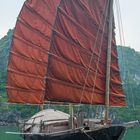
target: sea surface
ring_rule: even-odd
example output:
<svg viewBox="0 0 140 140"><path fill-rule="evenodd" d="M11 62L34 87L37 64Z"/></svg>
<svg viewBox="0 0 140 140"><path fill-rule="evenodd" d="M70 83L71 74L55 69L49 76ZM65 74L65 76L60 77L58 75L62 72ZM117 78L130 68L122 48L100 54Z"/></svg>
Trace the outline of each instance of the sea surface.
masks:
<svg viewBox="0 0 140 140"><path fill-rule="evenodd" d="M8 134L5 132L18 132L18 129L14 126L0 126L0 140L24 140L18 135L14 135ZM140 140L140 128L130 128L132 129L128 129L123 139L124 140Z"/></svg>

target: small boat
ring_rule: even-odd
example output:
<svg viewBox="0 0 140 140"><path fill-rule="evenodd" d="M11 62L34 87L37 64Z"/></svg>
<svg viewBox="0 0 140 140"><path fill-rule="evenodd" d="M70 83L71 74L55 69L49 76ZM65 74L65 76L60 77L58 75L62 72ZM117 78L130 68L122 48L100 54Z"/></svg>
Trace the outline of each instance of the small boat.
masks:
<svg viewBox="0 0 140 140"><path fill-rule="evenodd" d="M78 110L76 116L73 112L72 106L69 114L56 110L50 109L43 109L28 120L20 123L21 133L20 133L25 140L75 140L79 139L86 140L120 140L125 132L126 126L122 124L112 124L109 118L109 106L126 106L125 96L120 75L117 50L115 38L115 27L113 11L113 0L26 0L18 17L15 29L13 34L10 52L8 68L7 89L8 98L10 103L39 105L59 103L62 104L72 104L69 106L88 104L89 106L100 105L104 106L105 110L105 115L103 119L89 118L85 118L82 113Z"/></svg>

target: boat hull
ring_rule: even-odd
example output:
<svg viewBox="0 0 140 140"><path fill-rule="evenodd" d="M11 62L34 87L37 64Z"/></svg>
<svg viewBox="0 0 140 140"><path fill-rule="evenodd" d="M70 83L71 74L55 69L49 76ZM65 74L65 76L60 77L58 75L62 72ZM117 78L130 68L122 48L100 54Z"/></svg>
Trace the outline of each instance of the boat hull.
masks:
<svg viewBox="0 0 140 140"><path fill-rule="evenodd" d="M86 130L71 133L67 133L62 135L38 135L40 134L32 135L26 135L26 134L23 136L25 140L121 140L125 132L125 127L121 126L111 126L109 127L96 130L92 130L84 131Z"/></svg>

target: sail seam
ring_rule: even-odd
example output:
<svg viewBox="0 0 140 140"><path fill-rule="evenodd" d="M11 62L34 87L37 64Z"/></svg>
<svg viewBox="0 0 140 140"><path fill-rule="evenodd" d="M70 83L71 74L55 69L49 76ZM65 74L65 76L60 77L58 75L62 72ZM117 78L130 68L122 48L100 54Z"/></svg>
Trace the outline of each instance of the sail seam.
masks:
<svg viewBox="0 0 140 140"><path fill-rule="evenodd" d="M66 59L63 61L68 61L68 63L71 63L79 65L79 63L73 62L75 61L70 60L70 58L68 59L67 57L67 59L61 56L61 58L60 55L55 54L51 53L49 53L58 57L61 59ZM96 61L98 57L99 56L97 56L94 54L93 53L94 57L94 61ZM98 62L104 66L106 64L101 61ZM82 67L84 67L84 66L80 64L81 68ZM85 54L84 52L83 54ZM81 54L81 56L82 56L82 55Z"/></svg>
<svg viewBox="0 0 140 140"><path fill-rule="evenodd" d="M40 46L38 46L38 45L34 44L33 43L27 40L23 40L22 38L19 37L18 36L14 35L15 38L25 43L30 46L29 47L32 47L33 48L33 45L35 45L36 46L35 49L41 50L43 52L47 54L52 54L53 55L53 53L50 53L48 50L46 50ZM79 47L77 49L80 49L80 50L83 54L88 54L88 55L91 55L91 53L85 49L83 48L80 48ZM64 38L64 36L62 37L62 35L60 35L60 33L56 32L58 36L62 37L62 39L65 39L67 42L68 40L66 38ZM76 44L74 44L74 43L70 42L70 44L74 45L76 47ZM96 57L98 57L98 55L95 54ZM100 63L104 64L104 63L102 63L102 61ZM43 62L43 63L46 63L46 62ZM86 53L86 52L88 52ZM105 50L104 51L105 51ZM86 52L85 52L86 51ZM59 56L58 56L59 57ZM70 61L71 62L71 61ZM74 64L75 64L75 63ZM84 68L84 67L83 68Z"/></svg>
<svg viewBox="0 0 140 140"><path fill-rule="evenodd" d="M33 92L37 94L41 94L39 92L43 93L41 92L46 90L44 89L39 89L41 90L35 89L27 89L23 88L25 89L21 88L17 88L10 86L6 86L6 89L16 90L26 92L24 93L28 92L29 94L33 94L29 92ZM121 96L111 93L110 95L115 97L118 98L122 98L122 99L126 97L122 95L123 96L119 95ZM54 81L52 82L56 82L59 83L59 81L58 81L51 79L49 79ZM94 93L97 94L104 96L103 94L99 93ZM68 83L68 85L64 83L62 84L69 86L70 86ZM86 90L89 91L90 91L90 89ZM62 82L60 80L61 84ZM81 89L80 86L79 89ZM74 85L73 87L75 87ZM77 89L77 86L76 87ZM115 102L115 101L114 100L114 102ZM117 102L117 101L116 100L116 102Z"/></svg>
<svg viewBox="0 0 140 140"><path fill-rule="evenodd" d="M68 60L67 63L65 59L52 53L48 52L46 53L49 54L55 57L54 58L58 57L57 58L57 59L64 63L68 65L71 64L75 69L76 67L80 69L81 68L85 69L84 70L87 68L82 65L77 65L77 64L73 62ZM49 64L46 62L36 60L38 61L35 61L35 60L23 55L18 54L12 51L9 51L14 55L15 55L19 57L22 57L23 59L28 61L28 60L34 63L37 63L43 65ZM118 69L116 69L113 67L112 66L112 70L118 72ZM90 67L90 71L94 71L93 72L95 71L91 68ZM100 61L100 63L104 65L105 64ZM101 73L98 74L103 75Z"/></svg>
<svg viewBox="0 0 140 140"><path fill-rule="evenodd" d="M51 76L47 77L36 76L34 73L34 75L32 74L26 74L22 72L19 72L13 69L9 69L7 70L13 73L15 73L19 75L24 75L24 76L33 78L38 79L43 79L47 78L49 79L53 79L55 78ZM62 80L65 82L72 85L82 86L83 85L73 83L68 81L66 81ZM121 86L120 83L116 83L113 81L112 80L113 83L111 84L114 84L120 87ZM102 89L98 87L99 90L104 91ZM61 79L56 79L56 78L54 79L62 81ZM100 77L99 79L101 80ZM96 88L97 88L97 87L96 86Z"/></svg>
<svg viewBox="0 0 140 140"><path fill-rule="evenodd" d="M50 68L49 68L51 57L50 53L48 56L48 63L46 71L46 74L45 85L47 84L47 80L49 79L47 79L49 71ZM53 23L51 28L53 29L55 26L57 18L58 8L60 5L62 1L63 0L60 0L59 3L56 8L55 15L54 23ZM50 46L49 51L51 54L52 43L52 39L54 35L53 30L50 37ZM44 95L43 99L44 98L45 101L45 97L47 93L47 89L45 89Z"/></svg>
<svg viewBox="0 0 140 140"><path fill-rule="evenodd" d="M72 24L73 23L77 26L82 30L83 30L83 34L88 33L85 35L91 36L89 37L95 38L92 33L88 32L85 28L82 27L84 26L82 26L78 23L72 18L68 16L66 12L61 8L59 6L59 10L63 16L64 14L65 18L66 16L68 20L69 19L71 22L72 20ZM99 32L101 35L103 33L100 29ZM105 38L107 39L108 38L106 33ZM98 25L96 28L93 29L96 29L98 30Z"/></svg>
<svg viewBox="0 0 140 140"><path fill-rule="evenodd" d="M100 21L97 23L96 24L97 20L97 15L95 15L96 19L96 20L92 18L93 17L88 14L90 13L87 13L92 11L89 11L89 10L85 5L84 1L76 0L80 3L78 4L81 5L85 7L88 12L87 12L84 12L82 13L89 17L89 19L92 19L93 24L98 27L98 24L101 24L99 23ZM100 9L99 11L101 16L102 14L104 18L106 16L103 12L102 9L103 8L99 6L98 0L96 2L98 3L96 4L98 8L99 9ZM102 32L102 28L99 27L100 32ZM101 19L99 16L100 19L98 20L102 20ZM96 22L93 21L95 20ZM106 32L105 34L107 34ZM84 10L83 9L83 11L84 11ZM95 10L94 11L95 13Z"/></svg>
<svg viewBox="0 0 140 140"><path fill-rule="evenodd" d="M51 9L48 5L45 0L42 0L43 2L47 7L52 15L55 16L55 15L51 10ZM53 1L54 0L52 0L52 1Z"/></svg>
<svg viewBox="0 0 140 140"><path fill-rule="evenodd" d="M97 54L95 53L97 52L92 52L87 49L83 47L81 47L83 46L78 43L75 42L77 41L72 41L70 40L60 32L55 29L53 29L53 31L56 35L62 39L63 39L70 44L71 44L78 49L80 49L80 51L84 53L89 53L87 54L92 55L92 53L94 53L94 56L95 54L98 58L100 56ZM112 54L112 58L114 58L112 60L116 61L116 58L118 61L118 56L114 54ZM102 49L105 53L107 50L104 46ZM104 60L101 58L102 61L106 61ZM97 46L99 45L98 43Z"/></svg>
<svg viewBox="0 0 140 140"><path fill-rule="evenodd" d="M50 41L50 38L42 33L36 29L35 29L27 23L22 19L19 18L18 20L23 26L27 28L31 31L37 34L43 36L41 37L47 41ZM24 22L25 22L25 23L24 24Z"/></svg>
<svg viewBox="0 0 140 140"><path fill-rule="evenodd" d="M63 84L64 85L71 87L77 88L82 90L82 85L74 84L76 83L73 84L69 82L63 81L59 79L57 79L53 77L49 77L51 76L47 77L48 79L54 82ZM91 92L92 90L92 85L90 89L90 87L86 87L86 91L90 91ZM104 90L102 90L98 88L95 89L99 91L102 92L102 93L97 92L99 93L96 94L101 94L102 96L103 91ZM90 93L90 94L91 94L91 93Z"/></svg>
<svg viewBox="0 0 140 140"><path fill-rule="evenodd" d="M82 89L82 86L70 83L65 82L61 80L56 79L54 78L48 77L48 79L54 82L59 83L60 83L67 86L76 88L81 89ZM104 96L104 93L101 89L97 88L96 89L96 90L102 92L102 93L97 92L93 94L96 94L94 95L98 94ZM111 93L112 96L120 97L121 99L121 97L124 98L125 98L125 97ZM87 87L86 86L86 91L87 91L91 92L92 90L92 86L91 88ZM89 94L91 94L90 92Z"/></svg>
<svg viewBox="0 0 140 140"><path fill-rule="evenodd" d="M47 62L40 61L32 59L28 57L26 57L22 55L15 53L17 52L10 51L11 54L23 59L28 61L42 65L45 65L46 67Z"/></svg>
<svg viewBox="0 0 140 140"><path fill-rule="evenodd" d="M50 25L48 26L52 26L52 24L47 20L43 17L36 11L31 7L25 3L25 5L28 9L28 10L39 17L41 18L39 19L41 19L48 24Z"/></svg>
<svg viewBox="0 0 140 140"><path fill-rule="evenodd" d="M7 70L13 73L17 73L16 74L25 76L37 79L46 79L43 77L39 76L39 74L27 74L21 71L20 72L15 70L11 68L10 68Z"/></svg>
<svg viewBox="0 0 140 140"><path fill-rule="evenodd" d="M41 94L39 92L41 92L43 94L42 91L45 91L45 89L31 89L31 88L30 89L27 89L27 88L26 89L25 88L23 89L23 88L16 88L16 87L12 87L12 86L6 86L6 89L17 90L19 91L25 92L27 95L28 93L33 94L32 92L34 92L35 94ZM29 92L27 93L27 92ZM31 93L30 93L31 92ZM9 94L10 94L10 93ZM19 94L20 94L20 93Z"/></svg>
<svg viewBox="0 0 140 140"><path fill-rule="evenodd" d="M65 40L67 43L71 44L76 48L80 50L80 52L90 55L92 55L92 53L94 53L94 56L95 54L98 58L98 54L96 54L96 52L92 52L89 50L83 47L81 47L83 46L78 43L75 42L77 41L72 41L68 39L68 38L58 31L57 30L53 30L56 34L56 36L57 34L59 38L60 36L60 38ZM105 51L106 51L105 47L104 50ZM85 51L86 51L86 52L85 53Z"/></svg>
<svg viewBox="0 0 140 140"><path fill-rule="evenodd" d="M47 77L49 80L56 81L59 83L64 83L62 84L66 85L70 87L74 87L77 88L82 89L82 83L80 84L73 83L69 81L65 81L63 78L63 80L61 79L57 79L52 76ZM105 91L100 87L99 86L94 88L96 88L96 90L103 92ZM91 87L87 86L86 87L86 91L93 91L92 90L92 85ZM88 90L88 89L89 89L90 90ZM98 93L97 92L97 94L98 94ZM100 93L99 92L99 94L100 94Z"/></svg>
<svg viewBox="0 0 140 140"><path fill-rule="evenodd" d="M72 61L67 61L61 57L55 56L57 55L51 55L55 57L52 57L60 62L65 63L63 64L69 65L75 68L78 68L80 71L82 67L83 70L87 70L89 67L83 67L82 65L78 65L74 63L70 62ZM94 69L89 68L91 69L88 70L91 72L95 72ZM102 77L104 76L100 73L98 74L103 76Z"/></svg>
<svg viewBox="0 0 140 140"><path fill-rule="evenodd" d="M35 49L41 50L42 52L46 53L50 52L46 49L43 48L46 46L40 46L36 44L35 44L32 42L28 40L26 40L14 34L13 37L18 40L26 44L30 47L34 48Z"/></svg>

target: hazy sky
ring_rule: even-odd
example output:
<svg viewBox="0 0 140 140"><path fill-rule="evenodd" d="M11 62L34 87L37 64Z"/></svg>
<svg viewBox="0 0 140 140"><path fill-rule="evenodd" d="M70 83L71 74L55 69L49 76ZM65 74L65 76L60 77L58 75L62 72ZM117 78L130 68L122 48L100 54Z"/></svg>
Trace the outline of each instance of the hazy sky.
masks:
<svg viewBox="0 0 140 140"><path fill-rule="evenodd" d="M134 49L140 51L140 14L140 0L120 0L122 17L123 21L123 26L125 37L126 45L131 47L132 48L136 48ZM4 36L10 28L12 29L15 25L16 19L25 0L1 0L0 3L0 38ZM118 37L117 35L117 40L119 40Z"/></svg>

